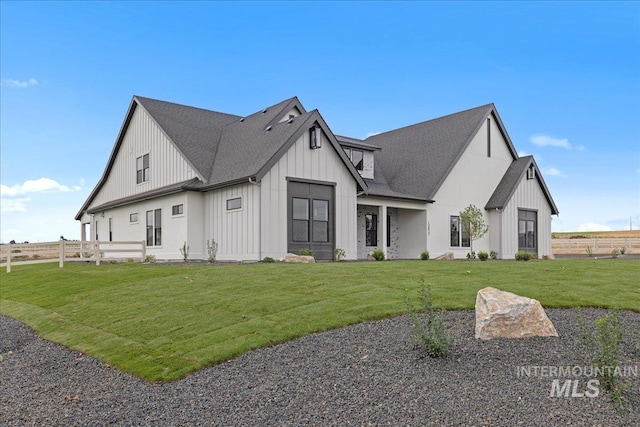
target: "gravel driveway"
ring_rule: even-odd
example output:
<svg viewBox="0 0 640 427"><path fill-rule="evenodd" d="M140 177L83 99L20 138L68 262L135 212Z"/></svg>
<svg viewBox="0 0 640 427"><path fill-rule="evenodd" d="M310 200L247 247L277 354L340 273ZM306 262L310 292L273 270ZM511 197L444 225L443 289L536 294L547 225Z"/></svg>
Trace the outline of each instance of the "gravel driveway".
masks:
<svg viewBox="0 0 640 427"><path fill-rule="evenodd" d="M306 337L284 344L251 352L235 359L200 371L182 380L164 384L150 384L120 372L98 360L42 339L20 322L0 315L0 426L104 426L109 425L180 426L203 425L234 426L415 425L518 426L577 425L640 426L640 350L635 349L635 342L640 341L640 313L621 312L625 331L621 365L629 371L624 379L630 385L624 394L627 400L625 416L619 415L608 393L602 390L597 397L550 397L553 380L578 380L577 394L587 391L588 376L554 376L542 369L536 376L534 367L589 367L580 344L576 310L550 310L546 311L561 337L482 341L474 339L474 313L470 311L446 312L445 319L455 341L453 349L445 359L421 358L411 345L411 324L406 316L366 323ZM593 319L604 314L603 310L589 309L584 311L585 318ZM518 367L530 367L531 376L518 375Z"/></svg>

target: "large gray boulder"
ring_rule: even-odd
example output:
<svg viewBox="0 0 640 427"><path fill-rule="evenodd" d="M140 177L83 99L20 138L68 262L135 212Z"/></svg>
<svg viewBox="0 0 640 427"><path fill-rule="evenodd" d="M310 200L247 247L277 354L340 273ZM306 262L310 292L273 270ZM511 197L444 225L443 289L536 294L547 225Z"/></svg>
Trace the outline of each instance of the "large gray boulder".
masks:
<svg viewBox="0 0 640 427"><path fill-rule="evenodd" d="M475 337L485 340L495 338L521 338L537 336L558 336L556 329L547 316L539 301L490 287L478 290L475 308L476 320Z"/></svg>

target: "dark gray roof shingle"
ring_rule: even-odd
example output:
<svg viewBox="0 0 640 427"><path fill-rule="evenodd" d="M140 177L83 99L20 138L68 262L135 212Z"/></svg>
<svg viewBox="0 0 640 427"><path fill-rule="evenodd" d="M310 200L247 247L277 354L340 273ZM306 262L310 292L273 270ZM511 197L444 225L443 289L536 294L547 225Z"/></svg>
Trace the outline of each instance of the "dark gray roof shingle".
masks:
<svg viewBox="0 0 640 427"><path fill-rule="evenodd" d="M206 179L211 173L214 157L218 147L223 128L227 125L239 120L239 116L212 111L143 97L135 96L134 99L145 109L164 131L200 175Z"/></svg>
<svg viewBox="0 0 640 427"><path fill-rule="evenodd" d="M495 109L492 103L483 106L369 137L365 142L382 148L376 155L375 171L383 176L392 190L426 200L431 200L485 118Z"/></svg>
<svg viewBox="0 0 640 427"><path fill-rule="evenodd" d="M550 206L552 215L557 215L559 212L533 157L534 156L524 156L512 162L494 192L485 206L486 210L495 209L502 209L507 205L524 176L528 168L533 165L535 169L535 177L541 188Z"/></svg>

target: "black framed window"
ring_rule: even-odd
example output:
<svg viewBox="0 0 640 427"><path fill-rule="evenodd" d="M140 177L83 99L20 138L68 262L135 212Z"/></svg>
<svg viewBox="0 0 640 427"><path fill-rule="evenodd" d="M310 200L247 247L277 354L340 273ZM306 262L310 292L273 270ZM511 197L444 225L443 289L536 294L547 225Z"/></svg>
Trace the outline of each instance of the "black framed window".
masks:
<svg viewBox="0 0 640 427"><path fill-rule="evenodd" d="M348 158L349 158L356 169L356 170L361 171L363 170L363 151L355 149L347 148L343 148Z"/></svg>
<svg viewBox="0 0 640 427"><path fill-rule="evenodd" d="M240 197L236 197L238 198L228 199L226 202L226 209L227 211L238 210L242 208L242 198Z"/></svg>
<svg viewBox="0 0 640 427"><path fill-rule="evenodd" d="M172 215L182 215L184 212L183 208L183 204L180 204L172 206Z"/></svg>
<svg viewBox="0 0 640 427"><path fill-rule="evenodd" d="M470 226L468 220L461 219L459 216L450 216L450 247L471 247L470 230Z"/></svg>
<svg viewBox="0 0 640 427"><path fill-rule="evenodd" d="M377 246L378 242L377 231L377 215L373 214L365 214L366 240L366 246Z"/></svg>
<svg viewBox="0 0 640 427"><path fill-rule="evenodd" d="M113 241L113 218L110 217L108 220L109 234L109 240L110 242Z"/></svg>
<svg viewBox="0 0 640 427"><path fill-rule="evenodd" d="M160 246L162 234L161 209L154 210L150 210L146 212L146 236L147 246Z"/></svg>
<svg viewBox="0 0 640 427"><path fill-rule="evenodd" d="M312 202L313 212L313 237L312 235L313 242L329 242L329 200L314 199Z"/></svg>
<svg viewBox="0 0 640 427"><path fill-rule="evenodd" d="M144 155L136 159L136 183L138 184L149 181L150 176L149 169L149 153Z"/></svg>
<svg viewBox="0 0 640 427"><path fill-rule="evenodd" d="M391 247L391 216L389 215L387 215L387 228L386 230L387 234L386 239L387 237L387 247Z"/></svg>
<svg viewBox="0 0 640 427"><path fill-rule="evenodd" d="M531 251L535 251L537 247L537 212L535 211L519 209L518 212L518 244L519 250Z"/></svg>
<svg viewBox="0 0 640 427"><path fill-rule="evenodd" d="M303 198L294 198L292 200L292 219L293 223L292 238L293 242L309 242L309 199Z"/></svg>
<svg viewBox="0 0 640 427"><path fill-rule="evenodd" d="M99 241L99 236L98 229L99 221L96 220L95 223L95 240L98 241Z"/></svg>

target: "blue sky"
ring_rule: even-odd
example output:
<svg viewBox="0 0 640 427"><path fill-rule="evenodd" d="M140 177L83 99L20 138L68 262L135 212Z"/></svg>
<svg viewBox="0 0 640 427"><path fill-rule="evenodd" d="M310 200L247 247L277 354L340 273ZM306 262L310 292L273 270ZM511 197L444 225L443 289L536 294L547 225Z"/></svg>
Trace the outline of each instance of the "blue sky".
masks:
<svg viewBox="0 0 640 427"><path fill-rule="evenodd" d="M1 106L0 111L1 160L1 241L47 241L80 237L80 226L74 216L102 174L133 94L245 116L294 95L310 110L318 108L334 133L360 138L492 102L496 106L519 153L534 155L561 213L552 222L554 231L616 229L640 228L640 2L406 2L301 3L295 2L4 2L0 3Z"/></svg>

